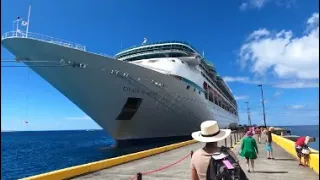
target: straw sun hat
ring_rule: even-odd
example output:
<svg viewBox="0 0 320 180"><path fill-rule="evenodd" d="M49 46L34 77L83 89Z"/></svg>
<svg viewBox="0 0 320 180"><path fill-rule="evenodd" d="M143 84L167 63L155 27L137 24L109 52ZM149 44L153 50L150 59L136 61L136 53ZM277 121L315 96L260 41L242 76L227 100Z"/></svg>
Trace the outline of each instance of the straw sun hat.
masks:
<svg viewBox="0 0 320 180"><path fill-rule="evenodd" d="M231 134L231 130L229 129L219 129L218 123L215 121L209 120L201 123L201 130L196 132L193 132L191 136L196 140L200 142L215 142L220 141L226 138Z"/></svg>

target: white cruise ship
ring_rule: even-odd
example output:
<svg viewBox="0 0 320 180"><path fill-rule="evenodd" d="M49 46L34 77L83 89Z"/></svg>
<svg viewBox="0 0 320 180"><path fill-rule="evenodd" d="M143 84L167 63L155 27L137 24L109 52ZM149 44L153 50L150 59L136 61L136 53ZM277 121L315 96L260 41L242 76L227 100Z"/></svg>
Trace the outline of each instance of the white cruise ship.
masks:
<svg viewBox="0 0 320 180"><path fill-rule="evenodd" d="M147 43L124 50L112 57L87 51L85 46L80 45L33 33L24 33L20 31L14 31L3 34L1 40L2 45L21 61L53 86L89 116L119 143L123 141L129 141L154 138L190 137L191 132L198 130L201 122L208 119L218 121L220 127L226 127L233 123L238 123L237 105L232 93L221 77L216 72L215 67L206 60L197 50L187 43L174 41L151 43Z"/></svg>

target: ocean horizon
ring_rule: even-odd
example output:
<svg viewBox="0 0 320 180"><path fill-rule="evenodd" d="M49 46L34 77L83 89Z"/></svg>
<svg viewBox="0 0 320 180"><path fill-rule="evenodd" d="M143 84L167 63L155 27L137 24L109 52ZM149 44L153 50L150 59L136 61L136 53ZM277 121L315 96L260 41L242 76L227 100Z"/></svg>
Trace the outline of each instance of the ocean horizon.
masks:
<svg viewBox="0 0 320 180"><path fill-rule="evenodd" d="M27 132L42 131L79 131L94 130L104 130L101 128L99 129L68 129L52 130L13 130L15 129L11 130L10 129L8 130L1 130L1 132ZM293 127L300 126L298 127L305 126L319 126L319 124L314 124L316 125L292 125L288 126L284 125L267 125L270 127Z"/></svg>

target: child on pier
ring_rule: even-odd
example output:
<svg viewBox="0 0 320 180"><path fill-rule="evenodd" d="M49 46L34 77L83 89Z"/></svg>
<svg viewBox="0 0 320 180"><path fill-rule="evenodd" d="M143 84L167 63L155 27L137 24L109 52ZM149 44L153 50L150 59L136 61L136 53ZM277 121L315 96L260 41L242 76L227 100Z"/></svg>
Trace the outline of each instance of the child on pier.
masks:
<svg viewBox="0 0 320 180"><path fill-rule="evenodd" d="M272 136L271 132L273 131L273 127L270 127L266 132L266 144L265 149L267 152L267 159L274 159L273 155L272 140Z"/></svg>
<svg viewBox="0 0 320 180"><path fill-rule="evenodd" d="M257 134L259 145L261 142L261 131L260 127L257 127L255 131L256 136Z"/></svg>

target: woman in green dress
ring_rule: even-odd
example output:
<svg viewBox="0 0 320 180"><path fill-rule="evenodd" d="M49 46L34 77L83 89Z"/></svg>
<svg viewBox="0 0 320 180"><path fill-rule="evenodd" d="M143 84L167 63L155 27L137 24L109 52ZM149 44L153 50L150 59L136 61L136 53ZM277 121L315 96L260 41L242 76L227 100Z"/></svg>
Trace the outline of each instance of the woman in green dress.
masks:
<svg viewBox="0 0 320 180"><path fill-rule="evenodd" d="M248 172L250 172L249 164L249 160L251 165L252 171L253 173L254 171L254 159L256 159L257 158L258 150L256 142L254 138L252 138L253 134L251 131L248 131L242 142L240 156L245 157L247 161L246 160Z"/></svg>

